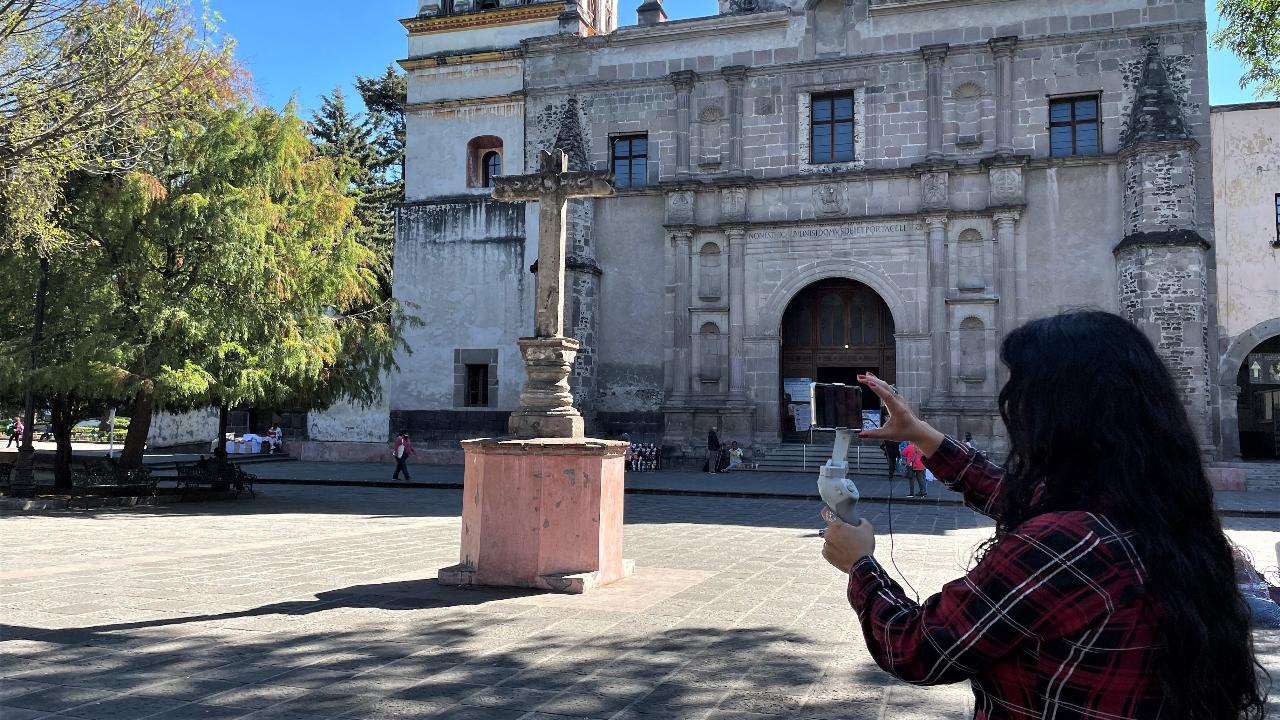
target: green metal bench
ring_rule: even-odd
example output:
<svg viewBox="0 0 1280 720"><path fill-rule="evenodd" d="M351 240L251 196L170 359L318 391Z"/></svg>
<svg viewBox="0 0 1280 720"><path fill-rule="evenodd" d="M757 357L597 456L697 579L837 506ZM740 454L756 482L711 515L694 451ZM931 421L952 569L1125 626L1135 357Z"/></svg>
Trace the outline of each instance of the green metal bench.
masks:
<svg viewBox="0 0 1280 720"><path fill-rule="evenodd" d="M149 497L156 495L156 481L147 468L128 470L121 468L114 461L105 460L101 461L87 461L78 469L73 468L72 473L73 494L82 495L126 497L130 496Z"/></svg>
<svg viewBox="0 0 1280 720"><path fill-rule="evenodd" d="M235 499L247 490L255 500L254 483L258 477L245 471L234 463L214 458L203 458L194 464L178 465L177 470L177 486L181 493L180 500L185 500L189 491L206 489L217 492L235 490Z"/></svg>

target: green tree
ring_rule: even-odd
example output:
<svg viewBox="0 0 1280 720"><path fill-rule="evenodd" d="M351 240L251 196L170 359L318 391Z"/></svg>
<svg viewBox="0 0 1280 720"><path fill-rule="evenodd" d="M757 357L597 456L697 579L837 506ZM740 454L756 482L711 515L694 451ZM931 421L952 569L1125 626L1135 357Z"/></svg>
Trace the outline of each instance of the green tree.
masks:
<svg viewBox="0 0 1280 720"><path fill-rule="evenodd" d="M403 321L391 303L377 300L377 263L374 253L357 240L354 201L343 193L349 181L338 172L332 159L318 156L291 107L283 113L237 107L171 129L169 140L153 166L121 177L93 177L69 197L68 230L96 262L96 275L110 279L110 309L94 332L106 332L116 339L117 362L98 368L94 385L109 377L114 395L131 398L131 419L122 457L125 466L139 465L153 412L297 398L321 407L341 396L365 401L377 396L379 375L392 367Z"/></svg>
<svg viewBox="0 0 1280 720"><path fill-rule="evenodd" d="M356 200L356 216L360 223L358 231L361 243L375 250L381 263L379 282L383 299L391 296L391 266L394 244L394 205L403 199L403 184L400 177L404 146L395 134L395 124L385 116L381 105L370 106L369 96L381 103L376 88L363 78L357 78L357 84L366 100L367 112L363 115L350 112L340 86L323 98L320 110L313 114L311 132L320 154L333 159L340 177L350 177L347 194Z"/></svg>
<svg viewBox="0 0 1280 720"><path fill-rule="evenodd" d="M1218 0L1218 10L1225 24L1212 36L1216 47L1229 49L1246 64L1246 74L1239 80L1242 88L1256 83L1255 95L1259 98L1269 96L1280 97L1280 0Z"/></svg>

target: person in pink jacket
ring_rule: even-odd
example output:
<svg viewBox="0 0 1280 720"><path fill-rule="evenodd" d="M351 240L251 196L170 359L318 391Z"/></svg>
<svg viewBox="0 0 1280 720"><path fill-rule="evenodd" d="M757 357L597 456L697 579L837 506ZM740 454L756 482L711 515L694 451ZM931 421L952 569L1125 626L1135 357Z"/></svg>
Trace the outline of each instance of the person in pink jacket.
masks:
<svg viewBox="0 0 1280 720"><path fill-rule="evenodd" d="M392 449L392 453L396 463L396 467L392 477L393 480L398 480L402 472L405 480L411 480L410 474L407 467L407 462L409 458L415 452L407 431L402 431L394 441Z"/></svg>
<svg viewBox="0 0 1280 720"><path fill-rule="evenodd" d="M924 474L925 469L923 452L914 443L908 444L902 456L906 465L905 474L908 481L908 498L923 498L927 496L925 487ZM919 488L918 493L915 488Z"/></svg>

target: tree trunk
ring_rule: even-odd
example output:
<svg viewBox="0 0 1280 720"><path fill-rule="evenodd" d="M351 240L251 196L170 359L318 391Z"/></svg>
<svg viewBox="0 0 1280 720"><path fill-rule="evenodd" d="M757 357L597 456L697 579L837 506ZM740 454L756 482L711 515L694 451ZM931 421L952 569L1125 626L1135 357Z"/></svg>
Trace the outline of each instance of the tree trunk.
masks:
<svg viewBox="0 0 1280 720"><path fill-rule="evenodd" d="M223 459L227 458L226 445L226 437L229 420L229 409L225 406L219 406L219 415L217 439L214 446L214 456Z"/></svg>
<svg viewBox="0 0 1280 720"><path fill-rule="evenodd" d="M131 413L130 422L120 460L120 465L127 469L137 469L142 467L145 447L154 410L154 391L148 387L140 389L134 399Z"/></svg>
<svg viewBox="0 0 1280 720"><path fill-rule="evenodd" d="M60 491L69 491L72 487L71 471L73 452L71 437L72 428L75 421L71 404L63 395L56 395L51 399L52 419L51 426L56 445L54 464L54 489Z"/></svg>
<svg viewBox="0 0 1280 720"><path fill-rule="evenodd" d="M49 279L49 260L41 254L39 259L40 276L35 299L34 316L34 326L30 356L31 368L33 372L40 367L38 353L42 338ZM25 431L19 447L20 452L34 453L33 441L35 420L35 395L29 383L25 399L25 411L24 415Z"/></svg>

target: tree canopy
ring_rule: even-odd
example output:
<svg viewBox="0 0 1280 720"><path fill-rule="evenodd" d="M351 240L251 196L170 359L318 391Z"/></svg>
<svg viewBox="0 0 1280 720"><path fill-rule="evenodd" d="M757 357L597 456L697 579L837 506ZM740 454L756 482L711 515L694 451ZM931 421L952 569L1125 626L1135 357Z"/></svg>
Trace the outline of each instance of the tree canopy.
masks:
<svg viewBox="0 0 1280 720"><path fill-rule="evenodd" d="M1229 49L1243 61L1247 71L1240 79L1241 88L1257 83L1255 94L1260 98L1267 96L1280 98L1280 0L1218 0L1218 9L1225 25L1213 34L1213 41L1218 47Z"/></svg>

